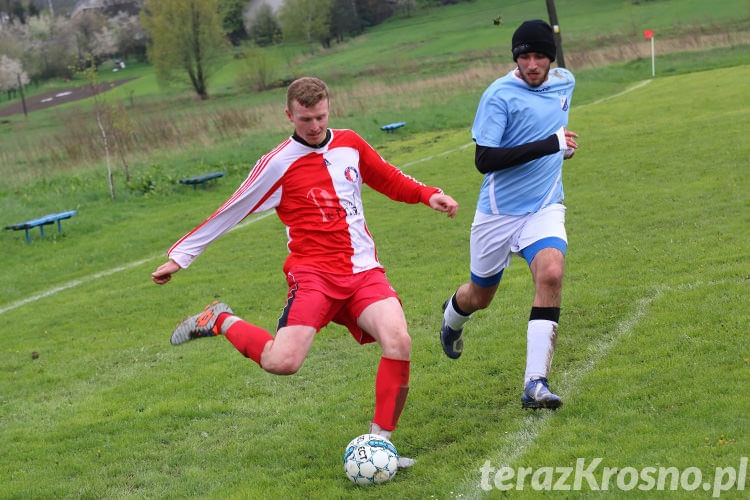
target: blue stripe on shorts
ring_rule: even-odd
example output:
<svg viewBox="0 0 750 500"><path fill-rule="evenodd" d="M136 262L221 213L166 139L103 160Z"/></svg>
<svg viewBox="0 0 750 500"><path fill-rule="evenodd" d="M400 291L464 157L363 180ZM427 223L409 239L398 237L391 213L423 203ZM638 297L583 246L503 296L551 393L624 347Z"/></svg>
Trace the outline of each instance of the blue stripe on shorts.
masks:
<svg viewBox="0 0 750 500"><path fill-rule="evenodd" d="M567 247L567 243L562 239L558 237L547 237L539 240L526 247L519 252L520 254L527 262L530 265L536 254L541 250L547 248L555 248L561 251L565 255Z"/></svg>
<svg viewBox="0 0 750 500"><path fill-rule="evenodd" d="M471 280L473 282L481 287L488 288L492 287L496 285L500 282L504 270L502 268L500 272L492 276L486 277L482 277L478 276L473 273L470 274Z"/></svg>

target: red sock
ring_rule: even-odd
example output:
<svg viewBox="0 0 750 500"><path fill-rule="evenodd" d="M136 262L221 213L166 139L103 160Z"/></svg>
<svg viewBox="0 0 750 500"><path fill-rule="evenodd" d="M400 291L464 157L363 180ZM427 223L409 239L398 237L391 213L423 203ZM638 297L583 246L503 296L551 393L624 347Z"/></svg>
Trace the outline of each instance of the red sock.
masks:
<svg viewBox="0 0 750 500"><path fill-rule="evenodd" d="M235 347L240 353L256 362L259 366L262 352L267 342L274 339L269 332L264 329L241 320L236 320L229 328L226 332L225 336ZM223 312L217 319L217 326L224 322L226 318L222 316L229 317L229 314Z"/></svg>
<svg viewBox="0 0 750 500"><path fill-rule="evenodd" d="M376 376L375 390L376 394L375 412L373 422L385 430L391 431L395 429L406 400L409 388L409 373L410 361L393 359L382 356Z"/></svg>

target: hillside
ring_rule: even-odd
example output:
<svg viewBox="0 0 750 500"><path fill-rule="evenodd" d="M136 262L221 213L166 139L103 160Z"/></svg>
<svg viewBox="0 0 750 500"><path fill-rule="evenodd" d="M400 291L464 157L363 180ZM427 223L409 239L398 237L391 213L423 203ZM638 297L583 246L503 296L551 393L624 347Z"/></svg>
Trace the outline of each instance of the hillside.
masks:
<svg viewBox="0 0 750 500"><path fill-rule="evenodd" d="M109 93L107 99L123 108L130 131L122 152L135 172L152 169L153 164L162 164L161 173L179 166L174 153L234 160L237 155L223 153L227 141L245 140L256 153L288 132L288 122L277 108L285 81L305 74L325 78L337 96L332 111L336 126L354 128L376 143L386 143L379 127L386 122L409 121L402 135L468 126L477 97L488 83L512 66L509 47L513 29L524 19L546 17L544 2L506 2L499 10L495 0L477 0L396 17L330 49L317 48L311 56L306 44L283 43L252 54L247 48L237 49L210 82L210 100L197 104L189 87L180 83L161 88L150 65L130 62L124 72L113 73L106 65L101 68L100 79L137 78ZM642 29L653 29L656 35L657 77L746 63L750 36L750 5L744 0L728 0L709 7L701 0L629 2L588 0L557 0L566 60L579 79L575 102L582 105L621 91L635 81L650 77L650 43L643 38ZM100 134L92 114L90 98L30 114L28 120L19 112L0 121L1 172L10 190L29 182L73 172L86 176L103 169L104 156ZM87 83L82 76L74 81L27 87L27 97ZM272 89L257 93L254 81L259 66L274 84ZM26 205L9 199L0 201L12 213L25 213ZM153 178L137 189L155 189ZM498 27L491 21L501 15L503 21Z"/></svg>

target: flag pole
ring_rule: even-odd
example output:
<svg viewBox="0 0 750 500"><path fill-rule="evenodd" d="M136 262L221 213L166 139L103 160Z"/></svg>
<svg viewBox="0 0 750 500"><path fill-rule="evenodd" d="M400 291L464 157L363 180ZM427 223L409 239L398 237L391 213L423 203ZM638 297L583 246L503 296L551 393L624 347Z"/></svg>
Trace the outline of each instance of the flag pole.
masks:
<svg viewBox="0 0 750 500"><path fill-rule="evenodd" d="M656 77L655 76L655 56L654 41L654 37L652 36L650 40L651 42L651 46L652 66L652 78Z"/></svg>
<svg viewBox="0 0 750 500"><path fill-rule="evenodd" d="M652 74L652 78L656 77L655 76L655 57L654 38L654 34L653 29L649 29L643 31L645 39L650 39L651 44Z"/></svg>

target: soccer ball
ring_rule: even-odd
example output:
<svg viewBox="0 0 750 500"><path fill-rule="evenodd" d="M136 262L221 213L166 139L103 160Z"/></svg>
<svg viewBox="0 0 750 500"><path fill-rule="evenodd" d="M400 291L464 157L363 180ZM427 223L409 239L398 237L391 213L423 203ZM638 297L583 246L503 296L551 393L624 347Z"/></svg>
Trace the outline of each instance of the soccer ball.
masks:
<svg viewBox="0 0 750 500"><path fill-rule="evenodd" d="M396 449L390 441L382 436L371 434L364 434L355 438L348 444L343 458L343 462L346 475L353 482L358 485L383 483L393 478L398 468L398 454Z"/></svg>

